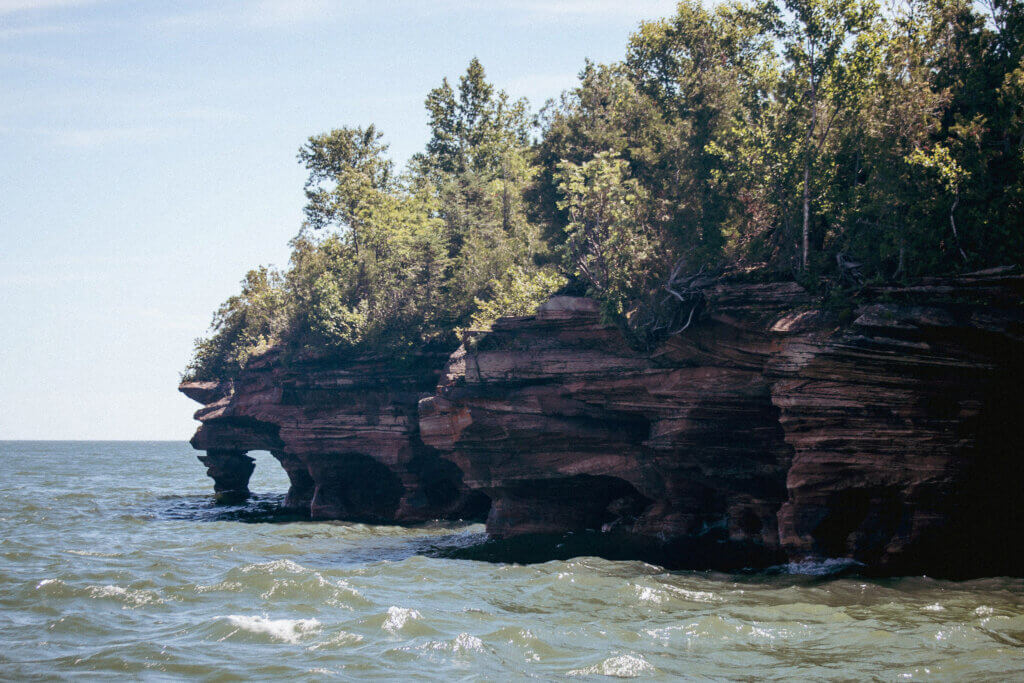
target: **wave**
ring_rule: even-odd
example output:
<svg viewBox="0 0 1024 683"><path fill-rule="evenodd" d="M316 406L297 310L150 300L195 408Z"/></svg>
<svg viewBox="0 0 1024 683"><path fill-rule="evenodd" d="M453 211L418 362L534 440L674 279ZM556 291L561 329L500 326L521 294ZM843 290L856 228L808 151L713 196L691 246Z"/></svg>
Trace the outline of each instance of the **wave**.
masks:
<svg viewBox="0 0 1024 683"><path fill-rule="evenodd" d="M239 631L268 636L274 640L294 644L299 643L302 638L319 633L322 624L315 618L305 619L271 619L264 616L228 615L217 618L227 621L231 626L235 627L235 631L221 639L229 638Z"/></svg>
<svg viewBox="0 0 1024 683"><path fill-rule="evenodd" d="M98 600L110 600L121 603L125 608L164 604L164 600L155 591L140 589L133 589L113 584L101 585L75 586L55 577L42 580L35 584L34 589L49 598L55 599L86 598Z"/></svg>
<svg viewBox="0 0 1024 683"><path fill-rule="evenodd" d="M490 652L492 650L485 646L481 638L462 632L457 635L452 641L431 641L421 646L421 649L428 650L444 651L453 654L484 653Z"/></svg>
<svg viewBox="0 0 1024 683"><path fill-rule="evenodd" d="M230 569L218 584L200 587L205 593L219 590L259 592L261 599L277 601L314 601L329 605L349 608L370 604L365 597L344 578L331 578L316 570L305 567L291 560L282 558L266 562L254 563Z"/></svg>
<svg viewBox="0 0 1024 683"><path fill-rule="evenodd" d="M565 675L572 676L591 676L596 675L623 678L632 678L654 672L655 668L642 657L634 655L622 655L606 659L596 665L580 669L571 670Z"/></svg>
<svg viewBox="0 0 1024 683"><path fill-rule="evenodd" d="M393 634L403 629L410 621L419 619L423 616L417 610L409 608L401 608L396 606L392 606L388 608L387 616L381 628Z"/></svg>

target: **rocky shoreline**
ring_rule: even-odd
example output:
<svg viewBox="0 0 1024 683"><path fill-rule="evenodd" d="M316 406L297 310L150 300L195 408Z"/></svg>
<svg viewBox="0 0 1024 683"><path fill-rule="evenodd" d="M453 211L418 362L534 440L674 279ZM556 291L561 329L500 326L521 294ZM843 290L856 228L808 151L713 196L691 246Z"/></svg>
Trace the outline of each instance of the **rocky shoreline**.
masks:
<svg viewBox="0 0 1024 683"><path fill-rule="evenodd" d="M1024 528L1015 497L1024 480L1016 433L1024 415L1019 386L1024 375L1024 279L1015 268L998 270L867 290L855 310L827 309L794 282L757 283L724 278L704 289L702 312L690 327L650 352L636 352L617 328L602 323L596 301L578 297L554 297L532 316L500 319L489 332L467 332L464 345L450 355L444 350L425 352L400 368L376 358L287 358L273 351L251 363L234 383L185 383L179 389L203 405L193 445L224 498L244 496L254 464L247 451L268 450L291 477L286 506L308 510L313 518L409 523L439 518L484 518L492 538L519 540L588 532L624 548L651 549L669 567L756 568L805 559L849 558L871 573L962 577L1024 573L1012 541Z"/></svg>

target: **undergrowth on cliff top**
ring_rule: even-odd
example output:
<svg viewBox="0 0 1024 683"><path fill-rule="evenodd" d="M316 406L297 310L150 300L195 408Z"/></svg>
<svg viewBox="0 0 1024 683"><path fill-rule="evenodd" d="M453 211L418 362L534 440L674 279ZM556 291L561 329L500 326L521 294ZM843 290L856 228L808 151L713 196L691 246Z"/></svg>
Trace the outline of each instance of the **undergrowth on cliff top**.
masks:
<svg viewBox="0 0 1024 683"><path fill-rule="evenodd" d="M607 65L585 63L576 86L534 115L526 103L493 88L476 59L454 86L446 80L426 96L431 134L425 149L400 172L390 159L381 133L374 126L341 128L309 138L298 154L307 171L305 219L286 270L259 268L246 275L240 292L216 310L210 336L199 340L184 379L228 378L269 348L386 354L399 360L429 342L454 344L457 328L484 327L499 316L528 314L551 293L563 287L598 297L606 314L643 343L680 331L699 309L701 285L726 268L797 280L835 302L865 284L1021 262L1024 244L1024 4L1010 0L992 0L980 6L961 0L901 0L883 8L872 0L736 1L710 8L685 0L671 17L642 24L631 38L623 61Z"/></svg>

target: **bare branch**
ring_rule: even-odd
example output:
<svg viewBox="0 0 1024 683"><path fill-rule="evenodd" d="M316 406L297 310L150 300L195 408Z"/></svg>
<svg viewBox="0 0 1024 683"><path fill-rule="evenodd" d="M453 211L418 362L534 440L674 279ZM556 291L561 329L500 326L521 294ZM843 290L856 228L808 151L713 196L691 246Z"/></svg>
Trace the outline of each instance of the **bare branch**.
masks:
<svg viewBox="0 0 1024 683"><path fill-rule="evenodd" d="M686 330L690 325L692 321L694 313L698 306L694 305L691 309L686 323L682 327L675 331L669 334L673 336L678 334Z"/></svg>

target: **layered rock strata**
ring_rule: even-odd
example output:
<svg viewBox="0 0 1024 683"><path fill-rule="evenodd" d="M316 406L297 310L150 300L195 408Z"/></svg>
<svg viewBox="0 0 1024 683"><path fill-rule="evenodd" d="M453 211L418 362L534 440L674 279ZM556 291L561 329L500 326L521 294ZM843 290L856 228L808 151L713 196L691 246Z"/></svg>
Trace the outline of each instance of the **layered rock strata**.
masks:
<svg viewBox="0 0 1024 683"><path fill-rule="evenodd" d="M254 462L248 451L269 451L287 472L291 483L284 506L296 510L308 510L313 519L347 519L386 522L415 522L440 518L476 517L486 510L487 500L482 494L469 491L462 481L461 472L419 439L416 403L421 394L435 385L447 353L423 353L401 367L378 358L304 357L287 359L275 350L256 360L233 382L216 383L196 382L182 384L179 390L204 405L195 416L202 423L191 442L194 448L207 452L200 456L220 498L230 500L246 497Z"/></svg>
<svg viewBox="0 0 1024 683"><path fill-rule="evenodd" d="M466 484L492 499L487 530L496 537L600 530L655 545L672 565L731 568L828 557L850 558L879 573L929 573L956 576L1024 572L1024 564L1005 544L1024 528L1014 495L1024 481L1014 430L1024 422L1024 403L1017 392L1024 372L1024 278L1005 270L867 292L868 302L851 311L826 311L795 283L757 284L723 280L705 290L703 311L690 327L651 353L635 352L616 328L603 324L594 300L554 297L533 316L499 320L490 333L473 334L451 359L434 395L419 401L420 436L463 470Z"/></svg>
<svg viewBox="0 0 1024 683"><path fill-rule="evenodd" d="M265 449L276 457L292 482L285 503L316 518L408 522L479 514L491 505L486 524L492 537L526 539L588 531L617 545L620 555L651 556L673 566L731 569L821 558L850 558L876 573L960 576L1024 573L1014 542L1024 523L1016 498L1024 479L1016 432L1024 417L1019 387L1024 376L1024 279L1013 269L865 290L857 308L824 307L795 283L755 283L724 279L708 287L691 326L650 353L637 352L616 328L602 323L596 301L556 296L531 317L500 319L488 333L472 333L456 354L425 353L403 367L374 358L285 357L274 351L255 361L232 383L187 383L180 390L205 406L195 415L202 423L193 440L221 498L245 497L254 462L248 452Z"/></svg>

